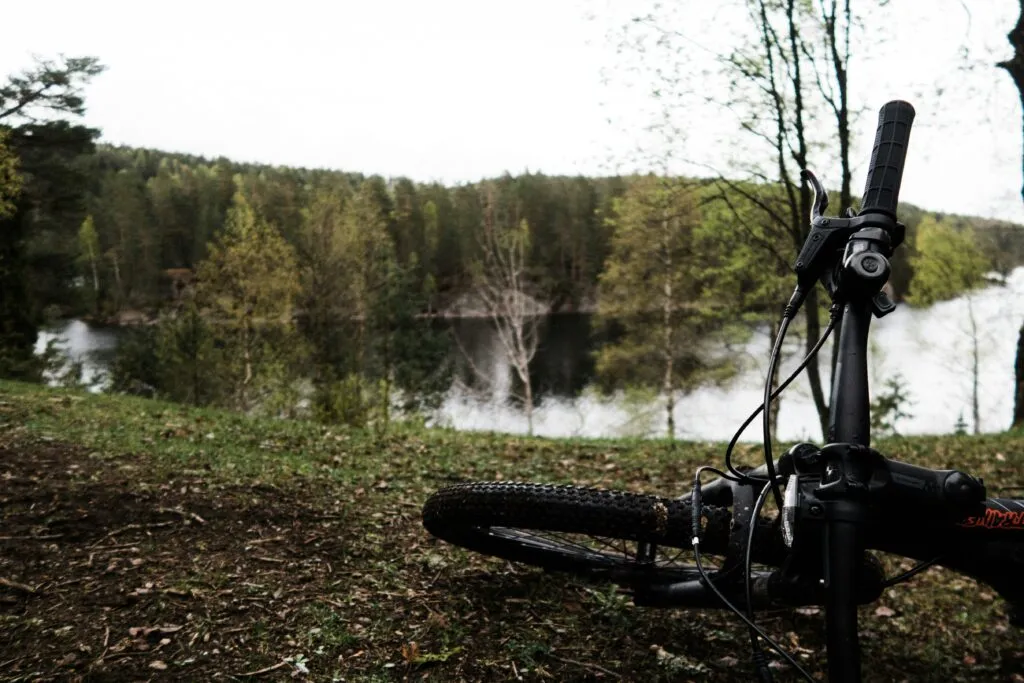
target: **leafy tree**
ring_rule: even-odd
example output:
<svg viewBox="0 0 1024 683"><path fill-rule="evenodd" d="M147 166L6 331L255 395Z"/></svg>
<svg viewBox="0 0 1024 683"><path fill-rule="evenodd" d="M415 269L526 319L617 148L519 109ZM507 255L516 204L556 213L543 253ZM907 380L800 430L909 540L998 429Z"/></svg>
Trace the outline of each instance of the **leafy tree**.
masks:
<svg viewBox="0 0 1024 683"><path fill-rule="evenodd" d="M313 365L317 368L316 381L323 381L343 366L346 356L351 353L350 334L345 323L352 304L350 297L352 293L350 255L343 227L343 218L346 202L349 198L347 188L335 186L319 189L314 195L311 205L304 212L304 221L298 244L301 289L299 299L303 315L303 331L311 345Z"/></svg>
<svg viewBox="0 0 1024 683"><path fill-rule="evenodd" d="M393 191L393 214L391 223L392 235L397 262L406 270L413 268L417 271L421 270L424 264L424 258L429 259L432 255L427 247L425 229L425 219L417 188L413 182L406 178L400 178L395 181ZM418 277L423 277L422 272L418 272Z"/></svg>
<svg viewBox="0 0 1024 683"><path fill-rule="evenodd" d="M737 24L737 38L714 56L720 66L720 86L730 94L715 101L722 115L736 119L739 130L748 135L731 167L710 169L730 192L744 194L765 214L759 224L778 226L772 246L785 245L792 255L799 251L810 229L811 192L799 179L800 170L808 167L816 148L830 149L842 168L839 211L851 208L850 111L847 94L847 76L852 59L851 36L856 27L851 0L744 0L739 6L746 10L748 21ZM650 61L655 78L651 88L659 117L652 125L658 146L653 154L667 168L688 124L679 114L692 118L692 103L707 104L707 74L692 68L687 30L690 25L689 4L652 2L649 11L638 10L622 42L626 51ZM810 290L804 308L805 349L810 351L821 331L819 291ZM807 375L823 434L827 431L829 408L817 362L808 364ZM749 183L733 182L739 174Z"/></svg>
<svg viewBox="0 0 1024 683"><path fill-rule="evenodd" d="M264 218L260 216L239 191L228 214L224 231L210 247L208 258L199 265L197 276L200 300L224 331L225 355L231 367L230 374L231 402L239 408L246 411L264 405L290 386L288 370L295 361L296 346L291 318L293 300L300 290L294 250Z"/></svg>
<svg viewBox="0 0 1024 683"><path fill-rule="evenodd" d="M611 249L600 278L599 312L602 317L619 319L625 329L618 339L602 348L597 359L597 372L605 377L658 389L665 401L667 435L671 440L677 432L674 413L676 392L688 389L709 376L713 369L702 353L700 311L696 305L701 293L701 283L695 276L700 258L695 249L695 234L700 222L694 188L674 180L651 175L636 180L621 200L615 203Z"/></svg>
<svg viewBox="0 0 1024 683"><path fill-rule="evenodd" d="M907 407L911 402L911 397L907 392L905 378L898 374L887 379L884 383L884 389L875 396L871 402L871 428L880 436L897 436L896 423L900 420L913 417L911 413L907 412Z"/></svg>
<svg viewBox="0 0 1024 683"><path fill-rule="evenodd" d="M985 275L990 267L987 259L980 248L972 230L957 230L929 215L923 219L918 227L911 264L914 272L907 301L915 306L928 306L936 302L953 298L985 284Z"/></svg>
<svg viewBox="0 0 1024 683"><path fill-rule="evenodd" d="M766 329L766 350L770 352L779 330L778 305L787 299L792 291L793 281L790 258L776 225L769 221L763 209L764 203L781 201L781 192L772 193L762 192L760 198L754 202L749 191L733 192L722 183L712 183L701 189L703 219L695 232L701 252L693 273L702 281L701 295L695 305L699 307L704 318L727 330L730 337L743 338ZM770 417L773 432L776 428L781 400L772 401ZM773 377L769 378L774 391L780 380L778 363Z"/></svg>
<svg viewBox="0 0 1024 683"><path fill-rule="evenodd" d="M105 251L105 259L112 276L113 291L112 300L115 310L136 306L144 306L153 301L159 276L159 250L150 217L144 179L135 168L126 168L104 178L101 199L94 207L97 225Z"/></svg>

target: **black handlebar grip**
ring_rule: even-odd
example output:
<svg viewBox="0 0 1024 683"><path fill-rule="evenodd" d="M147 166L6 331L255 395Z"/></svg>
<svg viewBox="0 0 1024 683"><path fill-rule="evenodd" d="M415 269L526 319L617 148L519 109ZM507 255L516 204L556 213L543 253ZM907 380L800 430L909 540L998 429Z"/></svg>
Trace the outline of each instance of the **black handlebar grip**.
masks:
<svg viewBox="0 0 1024 683"><path fill-rule="evenodd" d="M895 219L899 193L911 127L915 116L914 108L908 103L903 101L892 101L885 104L880 110L877 130L865 187L860 215L872 212L884 213Z"/></svg>

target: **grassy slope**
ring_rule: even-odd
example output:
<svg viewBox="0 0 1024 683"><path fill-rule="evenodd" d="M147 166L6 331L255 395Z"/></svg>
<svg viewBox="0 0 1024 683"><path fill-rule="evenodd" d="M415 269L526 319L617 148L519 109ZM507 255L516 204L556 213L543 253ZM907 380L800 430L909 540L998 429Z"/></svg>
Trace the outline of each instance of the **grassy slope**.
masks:
<svg viewBox="0 0 1024 683"><path fill-rule="evenodd" d="M346 552L336 562L349 581L327 583L322 601L299 610L302 619L288 621L291 634L256 648L238 644L235 652L257 670L301 653L315 680L419 680L578 680L623 678L627 680L747 680L745 633L724 613L639 610L613 591L466 554L431 540L418 524L418 510L429 493L452 480L511 479L596 485L672 495L685 492L697 464L721 464L721 445L607 440L550 440L432 430L397 431L383 438L309 423L250 419L234 414L125 397L89 395L0 382L0 446L24 450L56 443L80 445L82 457L111 469L131 467L132 476L118 480L123 487L152 491L189 476L231 487L268 487L297 494L304 504L343 509ZM1006 629L1000 602L971 581L933 568L910 584L890 590L879 604L863 610L865 666L871 680L1014 680L1023 670L1015 631ZM897 439L878 446L891 457L936 467L957 467L985 477L992 494L1016 495L1024 483L1024 434L989 436ZM824 667L820 613L804 612L765 617L768 628L819 671ZM167 673L187 677L189 658L181 657ZM755 463L757 454L749 447L739 460ZM11 617L7 626L29 627Z"/></svg>

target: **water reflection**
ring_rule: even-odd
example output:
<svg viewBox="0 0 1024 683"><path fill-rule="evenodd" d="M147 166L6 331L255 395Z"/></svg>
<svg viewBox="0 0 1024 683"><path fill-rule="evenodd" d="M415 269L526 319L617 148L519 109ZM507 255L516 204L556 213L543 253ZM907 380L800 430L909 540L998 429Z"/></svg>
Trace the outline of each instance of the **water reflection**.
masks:
<svg viewBox="0 0 1024 683"><path fill-rule="evenodd" d="M1024 311L1020 303L1024 287L1024 267L1014 271L1005 285L986 288L969 296L921 310L904 306L873 325L870 372L873 389L880 390L885 379L899 372L911 397L910 416L895 424L903 434L950 433L960 415L971 425L971 353L970 314L973 310L979 344L980 424L982 431L1001 431L1009 425L1013 408L1013 370L1018 332ZM551 317L543 326L540 346L530 371L539 404L534 415L534 433L549 436L648 436L664 433L665 414L659 402L632 400L623 392L603 397L591 388L594 378L593 351L602 341L586 315ZM513 397L519 393L516 380L486 319L452 320L452 358L456 367L456 379L432 422L458 429L526 433L526 417ZM675 415L678 433L689 440L728 440L737 425L759 404L769 342L764 332L753 335L741 350L746 366L728 385L702 388L678 399ZM66 356L82 363L86 382L99 383L110 363L122 330L91 326L81 321L68 321L42 332L36 350L41 351L50 340L58 340ZM779 437L785 439L820 439L820 431L806 379L799 379L785 394L780 408ZM794 340L782 371L792 370L798 363L799 342ZM749 428L744 438L760 440L759 426ZM827 345L822 352L824 370L829 356Z"/></svg>
<svg viewBox="0 0 1024 683"><path fill-rule="evenodd" d="M93 391L102 391L107 381L107 371L113 359L121 332L118 328L97 326L78 320L68 320L42 329L37 338L35 350L37 354L42 354L51 343L58 349L67 362L81 364L82 372L82 381Z"/></svg>
<svg viewBox="0 0 1024 683"><path fill-rule="evenodd" d="M968 296L920 310L901 305L893 314L874 322L871 339L869 374L874 393L882 389L885 379L900 374L910 396L909 416L894 425L901 434L951 433L961 414L971 429L972 359L971 310L977 323L980 426L981 432L1003 431L1009 426L1013 412L1014 366L1018 333L1023 315L1024 268L1017 268L1003 285L987 287ZM534 414L534 433L549 436L591 436L654 435L664 433L664 409L657 403L636 406L621 392L609 398L585 390L578 395L547 394ZM678 398L674 417L681 438L700 440L727 440L746 416L760 404L768 349L765 335L755 335L742 350L748 366L729 385L704 388ZM442 406L436 422L459 429L525 433L528 427L523 413L507 401L486 401L455 386ZM801 377L785 393L780 407L779 438L821 440L820 429L807 381ZM782 366L786 374L800 363L796 347ZM745 440L760 441L760 428L757 423L744 432ZM821 352L823 371L828 367L829 344Z"/></svg>

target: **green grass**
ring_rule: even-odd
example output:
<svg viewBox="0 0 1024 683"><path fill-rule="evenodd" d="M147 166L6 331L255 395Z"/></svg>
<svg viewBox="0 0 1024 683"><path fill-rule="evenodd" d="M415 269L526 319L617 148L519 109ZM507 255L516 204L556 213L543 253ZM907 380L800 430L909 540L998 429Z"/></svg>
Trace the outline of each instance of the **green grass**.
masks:
<svg viewBox="0 0 1024 683"><path fill-rule="evenodd" d="M340 511L332 523L345 533L344 551L323 558L338 564L319 600L298 606L288 615L288 639L279 638L280 617L268 611L246 636L253 670L275 663L282 652L304 654L317 680L515 680L608 680L605 669L632 680L746 680L747 636L732 617L721 612L638 609L612 588L585 584L480 557L429 539L419 524L419 510L429 493L454 480L499 479L594 485L672 495L686 494L698 464L721 465L724 444L629 440L533 438L397 426L386 436L305 422L258 418L125 396L99 395L0 381L0 444L18 446L54 442L78 445L107 469L126 471L125 486L152 491L193 478L209 488L239 486L256 498L261 487L300 492L312 505ZM868 680L1006 680L1024 669L1015 631L1005 627L1001 601L972 580L934 568L887 592L880 603L862 609L862 634ZM876 444L888 457L932 467L954 467L984 477L991 496L1024 496L1024 433L898 438ZM766 627L820 671L825 665L820 613L766 617ZM182 588L243 593L224 571L180 578ZM742 445L737 461L756 465L761 451L755 445ZM39 635L29 620L14 620L23 638ZM893 612L876 616L880 604Z"/></svg>
<svg viewBox="0 0 1024 683"><path fill-rule="evenodd" d="M0 426L32 437L76 443L95 451L95 457L116 459L130 454L146 454L154 467L172 474L191 469L230 481L281 483L296 478L326 479L344 486L406 487L454 479L535 480L554 483L568 482L626 488L676 496L690 489L694 469L701 464L721 465L725 445L717 443L629 439L554 439L396 426L386 435L303 421L253 418L236 413L118 395L94 395L72 390L50 389L37 385L0 381ZM1024 432L976 436L934 436L888 439L874 445L891 458L932 467L959 468L985 478L991 495L1024 493L1024 471L1018 454L1024 453ZM752 443L737 447L737 462L759 465L760 447Z"/></svg>

